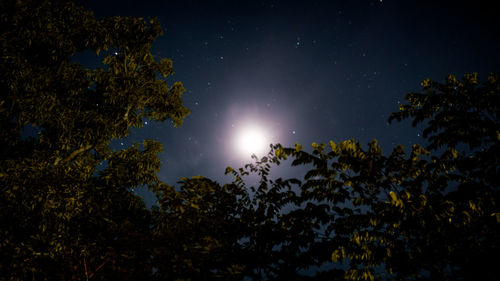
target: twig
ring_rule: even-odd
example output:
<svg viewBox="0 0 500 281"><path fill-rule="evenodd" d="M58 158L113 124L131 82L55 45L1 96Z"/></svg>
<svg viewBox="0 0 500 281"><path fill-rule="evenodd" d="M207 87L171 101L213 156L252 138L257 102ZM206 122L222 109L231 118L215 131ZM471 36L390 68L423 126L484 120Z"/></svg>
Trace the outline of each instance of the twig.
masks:
<svg viewBox="0 0 500 281"><path fill-rule="evenodd" d="M89 281L89 278L87 270L86 258L84 255L84 265L86 280Z"/></svg>
<svg viewBox="0 0 500 281"><path fill-rule="evenodd" d="M79 154L92 148L92 145L89 144L76 150L72 152L69 156L64 159L63 159L59 157L55 160L54 165L58 165L60 163L66 163L70 161L74 158Z"/></svg>
<svg viewBox="0 0 500 281"><path fill-rule="evenodd" d="M106 259L106 260L97 267L93 273L92 272L88 278L92 278L96 272L102 268L109 260L109 258Z"/></svg>

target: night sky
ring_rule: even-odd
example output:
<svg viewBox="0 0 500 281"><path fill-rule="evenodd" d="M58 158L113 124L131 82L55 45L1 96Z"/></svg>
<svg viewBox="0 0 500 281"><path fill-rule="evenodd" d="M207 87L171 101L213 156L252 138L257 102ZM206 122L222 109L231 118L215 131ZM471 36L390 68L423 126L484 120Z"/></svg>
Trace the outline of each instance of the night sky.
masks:
<svg viewBox="0 0 500 281"><path fill-rule="evenodd" d="M482 82L490 72L499 72L500 56L498 40L500 22L490 1L333 1L201 1L120 1L85 1L85 6L93 10L98 17L119 15L123 16L158 17L166 33L153 44L152 53L160 58L164 57L173 59L175 74L169 81L181 81L187 90L182 100L191 112L180 128L174 128L169 122L159 123L150 122L143 128L133 130L129 138L114 142L114 147L119 148L150 138L161 141L165 151L160 157L163 164L160 179L173 185L179 177L202 175L223 183L232 180L223 174L226 166L240 167L251 159L234 145L239 133L253 127L263 130L266 141L290 146L298 142L310 151L312 142L342 141L353 138L365 145L375 137L387 154L395 144L409 145L425 141L408 122L388 124L387 120L391 112L396 111L408 91L420 91L420 82L425 78L443 82L447 74L452 73L461 78L464 73L479 72ZM153 202L152 197L146 194L146 201Z"/></svg>

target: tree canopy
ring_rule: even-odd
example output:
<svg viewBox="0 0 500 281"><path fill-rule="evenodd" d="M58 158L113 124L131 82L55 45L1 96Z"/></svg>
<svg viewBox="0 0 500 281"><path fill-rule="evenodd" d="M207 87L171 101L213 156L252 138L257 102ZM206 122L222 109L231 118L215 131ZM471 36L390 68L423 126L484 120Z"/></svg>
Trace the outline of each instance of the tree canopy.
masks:
<svg viewBox="0 0 500 281"><path fill-rule="evenodd" d="M458 79L450 74L443 84L427 79L422 82L422 92L406 94L406 103L388 118L390 122L409 120L423 128L424 143L405 148L399 144L385 155L375 139L365 146L355 140L312 145L310 153L299 144L294 147L271 145L269 154L241 168L227 168L226 173L234 176L232 183L220 184L204 177L182 178L175 187L161 182L156 174L162 167L157 155L163 150L159 142L150 140L119 150L111 150L110 141L127 136L131 127L141 127L145 120L171 121L177 127L189 112L182 104L183 85L178 82L168 86L164 78L173 74L172 60L155 58L150 51L151 44L162 33L158 20L127 17L95 18L91 11L65 1L1 1L0 52L0 146L0 280L264 280L493 280L496 275L496 259L500 245L500 125L499 121L500 85L497 75L491 74L481 84L477 72ZM273 178L270 171L290 159L292 166L306 165L308 171L303 178ZM94 52L104 62L100 67L86 68L72 59L74 55L86 51ZM150 211L133 191L137 186L146 186L157 195L158 203ZM248 185L245 178L252 174L259 175L257 185ZM38 134L32 137L24 132L33 126Z"/></svg>
<svg viewBox="0 0 500 281"><path fill-rule="evenodd" d="M150 254L142 244L150 242L150 215L141 199L131 192L134 187L146 185L152 188L159 183L156 173L161 168L157 155L162 150L160 142L150 140L119 151L111 151L110 140L127 136L131 127L141 127L144 120L170 120L178 126L189 112L182 104L181 95L185 91L181 83L168 84L161 78L173 74L172 61L167 59L157 60L150 52L151 43L162 33L158 20L127 17L110 17L97 20L91 11L64 1L35 1L1 1L0 46L0 90L2 97L0 104L0 144L2 164L0 168L0 226L0 275L15 280L28 279L58 279L65 280L82 278L141 279L151 275ZM73 55L89 50L104 58L102 67L87 68L74 61ZM23 131L30 126L35 127L39 135L26 137Z"/></svg>

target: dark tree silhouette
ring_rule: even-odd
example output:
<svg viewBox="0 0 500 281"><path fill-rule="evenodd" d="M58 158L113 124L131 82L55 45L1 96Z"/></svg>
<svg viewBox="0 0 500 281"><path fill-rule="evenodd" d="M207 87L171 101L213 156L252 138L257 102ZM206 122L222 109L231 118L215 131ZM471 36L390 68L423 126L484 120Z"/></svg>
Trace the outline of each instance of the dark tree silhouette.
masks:
<svg viewBox="0 0 500 281"><path fill-rule="evenodd" d="M500 242L499 173L500 153L500 135L499 112L500 84L496 75L491 74L483 84L479 85L477 73L467 75L460 81L450 74L443 85L427 79L422 82L423 93L409 93L406 97L409 103L400 107L400 111L392 114L389 121L411 118L414 125L427 122L423 135L429 143L427 147L415 144L408 153L403 146L397 145L389 155L383 155L375 139L364 150L358 141L350 140L339 143L313 144L313 153L306 153L298 143L295 148L284 148L278 145L266 160L279 164L280 159L293 158L292 165L312 165L296 192L282 191L286 181L270 181L264 176L259 190L262 195L258 201L275 215L264 215L272 221L271 225L282 226L284 230L269 251L279 245L297 245L290 256L284 255L283 267L293 264L297 257L306 256L311 260L301 259L294 271L309 265L319 265L326 261L324 248L332 249L331 260L342 263L347 269L343 277L349 280L411 280L416 279L445 280L494 280L497 276L494 256L498 253ZM279 258L268 262L268 264L279 264ZM283 247L278 250L282 255L289 248ZM281 203L287 204L288 214Z"/></svg>
<svg viewBox="0 0 500 281"><path fill-rule="evenodd" d="M151 275L150 252L150 215L140 198L131 192L134 187L146 185L153 189L159 183L156 173L161 168L157 155L161 150L161 143L149 140L120 151L111 151L109 144L112 139L126 137L131 126L140 127L144 120L171 120L178 126L189 111L182 106L181 95L185 90L180 82L169 87L159 76L165 77L173 73L171 60L156 61L149 50L151 44L162 32L157 20L126 17L112 17L96 20L92 12L65 1L0 1L0 93L0 159L0 275L2 280L63 280L78 279L141 280ZM92 51L104 58L102 67L90 69L72 61L72 56L83 51ZM25 138L22 130L34 126L39 135Z"/></svg>
<svg viewBox="0 0 500 281"><path fill-rule="evenodd" d="M204 178L184 179L179 193L172 187L166 187L158 194L161 204L160 209L171 216L164 221L171 222L185 213L189 219L178 221L184 227L174 228L173 235L190 241L185 245L201 245L213 240L223 251L193 255L204 260L189 259L188 264L197 270L206 265L212 266L207 272L213 272L217 266L212 261L226 260L226 268L238 268L237 274L255 280L301 280L310 279L339 280L492 280L496 279L495 255L499 249L500 240L499 179L500 125L498 121L500 86L497 75L491 74L481 86L476 73L467 75L460 81L450 74L443 84L426 79L422 83L423 93L409 93L406 97L409 103L401 106L400 111L392 114L389 121L411 119L414 125L425 122L423 136L427 140L426 147L416 144L409 148L398 145L386 156L375 139L365 148L353 139L338 143L331 141L328 145L312 143L313 153L305 152L300 144L290 149L275 144L268 156L237 170L228 167L227 172L236 178L231 185L221 186ZM307 165L308 170L303 179L270 179L270 171L284 159L291 159L292 166ZM246 186L245 176L256 173L261 179L257 186ZM200 223L210 225L210 230L185 237L184 229L206 229ZM174 202L180 198L184 209ZM217 198L226 198L223 205ZM331 262L341 263L340 268ZM217 215L221 208L228 208ZM200 206L200 200L208 205Z"/></svg>

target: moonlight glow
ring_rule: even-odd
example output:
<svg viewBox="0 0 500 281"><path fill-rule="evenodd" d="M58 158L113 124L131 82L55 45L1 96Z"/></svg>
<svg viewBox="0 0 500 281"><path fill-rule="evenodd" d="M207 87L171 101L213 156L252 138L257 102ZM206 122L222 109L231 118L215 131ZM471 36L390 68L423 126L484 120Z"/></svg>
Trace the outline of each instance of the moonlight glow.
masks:
<svg viewBox="0 0 500 281"><path fill-rule="evenodd" d="M245 157L250 157L253 153L260 157L264 156L267 152L270 142L269 138L266 133L263 129L256 126L249 126L241 129L237 134L235 140L235 144L236 148L241 155Z"/></svg>

